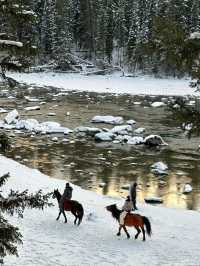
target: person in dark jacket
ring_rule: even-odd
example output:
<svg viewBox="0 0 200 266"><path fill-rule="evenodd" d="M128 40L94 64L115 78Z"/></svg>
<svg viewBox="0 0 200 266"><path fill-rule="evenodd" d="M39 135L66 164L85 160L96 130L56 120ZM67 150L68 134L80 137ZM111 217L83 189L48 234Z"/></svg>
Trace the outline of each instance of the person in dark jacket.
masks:
<svg viewBox="0 0 200 266"><path fill-rule="evenodd" d="M60 210L64 211L62 210L64 210L64 204L65 200L71 200L72 196L72 193L73 189L70 185L69 183L66 183L65 189L62 195L60 200L59 205Z"/></svg>
<svg viewBox="0 0 200 266"><path fill-rule="evenodd" d="M130 197L133 204L133 209L136 210L137 210L136 201L137 193L136 188L137 190L137 183L135 182L131 185L130 190Z"/></svg>

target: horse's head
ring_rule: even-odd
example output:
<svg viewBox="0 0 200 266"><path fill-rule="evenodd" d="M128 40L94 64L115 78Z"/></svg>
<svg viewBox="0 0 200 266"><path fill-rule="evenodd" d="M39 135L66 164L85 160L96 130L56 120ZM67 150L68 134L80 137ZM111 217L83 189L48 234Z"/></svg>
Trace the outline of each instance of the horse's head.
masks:
<svg viewBox="0 0 200 266"><path fill-rule="evenodd" d="M113 205L106 206L106 210L110 212L114 212L112 211L116 210L117 206L116 208L116 204L111 204Z"/></svg>
<svg viewBox="0 0 200 266"><path fill-rule="evenodd" d="M58 189L54 189L54 191L52 195L52 198L56 198L59 193Z"/></svg>

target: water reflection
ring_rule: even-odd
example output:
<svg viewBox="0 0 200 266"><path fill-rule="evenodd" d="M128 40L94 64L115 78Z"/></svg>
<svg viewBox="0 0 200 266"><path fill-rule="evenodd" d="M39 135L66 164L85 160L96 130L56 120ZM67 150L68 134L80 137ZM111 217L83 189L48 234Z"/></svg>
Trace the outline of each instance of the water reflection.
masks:
<svg viewBox="0 0 200 266"><path fill-rule="evenodd" d="M107 96L101 97L95 94L72 94L56 101L50 101L45 105L41 107L41 110L28 113L29 117L36 118L41 121L48 121L47 114L50 108L56 112L56 117L52 117L50 121L59 121L62 125L72 128L81 125L95 126L89 122L93 115L102 114L122 115L127 119L133 119L137 120L137 126L145 127L147 133L153 133L160 134L169 143L168 147L155 150L150 150L144 147L123 145L101 144L95 144L93 140L89 138L83 138L79 140L71 138L69 142L63 144L62 140L63 136L58 136L59 141L55 143L51 141L52 136L37 136L30 138L30 135L19 135L12 137L13 146L12 150L8 152L9 156L31 167L39 169L42 172L55 178L68 180L84 188L92 190L102 194L114 196L126 196L128 191L122 187L135 181L139 183L138 190L138 200L144 203L144 198L153 196L162 197L164 201L164 205L168 207L185 208L189 209L200 210L200 171L199 164L200 158L199 153L196 148L200 139L196 138L188 140L183 132L177 126L172 119L166 117L166 109L144 108L141 106L135 106L133 101L145 101L134 96L117 96L119 97ZM158 178L152 174L150 166L157 161L162 161L169 166L169 175L162 178ZM182 193L184 186L188 181L192 186L194 191L190 194L186 195ZM22 117L27 117L27 113L24 113L21 109ZM106 184L102 187L98 186L101 182ZM66 116L66 112L70 112L71 116ZM149 99L144 99L147 103ZM100 125L102 128L106 125Z"/></svg>

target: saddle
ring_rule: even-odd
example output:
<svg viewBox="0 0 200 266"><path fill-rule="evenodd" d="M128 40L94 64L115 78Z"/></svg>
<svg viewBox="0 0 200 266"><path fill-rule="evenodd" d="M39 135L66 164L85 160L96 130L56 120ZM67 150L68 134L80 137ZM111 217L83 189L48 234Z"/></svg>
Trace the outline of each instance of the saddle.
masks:
<svg viewBox="0 0 200 266"><path fill-rule="evenodd" d="M71 211L72 203L71 205L71 200L67 199L65 199L64 204L64 209L67 211Z"/></svg>

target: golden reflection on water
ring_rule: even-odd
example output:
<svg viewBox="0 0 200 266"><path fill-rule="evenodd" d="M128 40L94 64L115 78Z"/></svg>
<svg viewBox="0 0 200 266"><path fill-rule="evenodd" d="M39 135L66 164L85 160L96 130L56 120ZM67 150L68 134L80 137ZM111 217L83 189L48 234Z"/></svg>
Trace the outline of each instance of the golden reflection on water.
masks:
<svg viewBox="0 0 200 266"><path fill-rule="evenodd" d="M175 168L173 164L177 157L177 153L164 153L163 158L158 158L159 154L155 154L145 157L146 151L140 151L137 153L129 147L125 151L117 150L114 156L110 155L110 161L114 160L115 166L112 163L109 167L105 166L106 162L97 160L101 153L105 155L108 149L95 146L88 141L82 149L79 143L72 145L62 145L52 144L51 140L46 136L36 136L32 139L21 136L17 136L15 140L15 148L9 153L13 159L17 155L21 155L21 159L17 159L26 165L37 169L46 174L55 178L68 180L87 189L91 189L101 194L105 194L116 197L120 196L124 197L128 194L128 190L121 189L123 185L129 184L134 181L138 181L138 201L144 202L144 198L151 197L162 197L164 201L164 206L170 207L200 210L200 187L199 175L200 171L198 162L199 158L185 153L183 155L179 150L179 164L183 167L189 167L194 168L195 173L190 172L188 175L177 176L175 171L170 174L162 179L167 182L164 186L160 186L159 179L145 169L150 164L156 161L163 159L172 164L171 170ZM105 105L105 103L99 106L90 104L88 109L85 107L85 103L79 105L66 102L53 110L58 114L50 119L52 121L59 121L62 125L73 128L82 124L92 126L89 122L92 116L98 113L105 114L112 112L113 115L119 115L119 107L110 102ZM142 126L151 129L163 126L159 121L155 124L149 126L150 121L149 117L154 117L154 122L160 117L160 113L154 109L150 110L142 109L142 116L141 109L134 107L134 113L129 105L129 109L124 109L124 113L120 113L120 115L125 116L129 115L128 118L137 117ZM195 190L191 194L187 195L182 194L184 184L195 180ZM43 121L47 121L46 113L48 113L52 103L48 103L46 106L40 107L45 109L38 112L34 112L30 114L30 118L42 112L44 113L39 117ZM178 139L174 142L172 138L172 150L185 144ZM184 150L191 148L191 142L187 141L187 145ZM72 115L68 118L65 114L68 110ZM106 185L102 188L98 187L103 181ZM191 165L188 166L188 158L191 157ZM194 147L196 146L195 140L192 141ZM130 163L137 161L136 166ZM132 156L131 161L125 159ZM27 157L28 161L22 160ZM70 165L73 161L75 165Z"/></svg>

